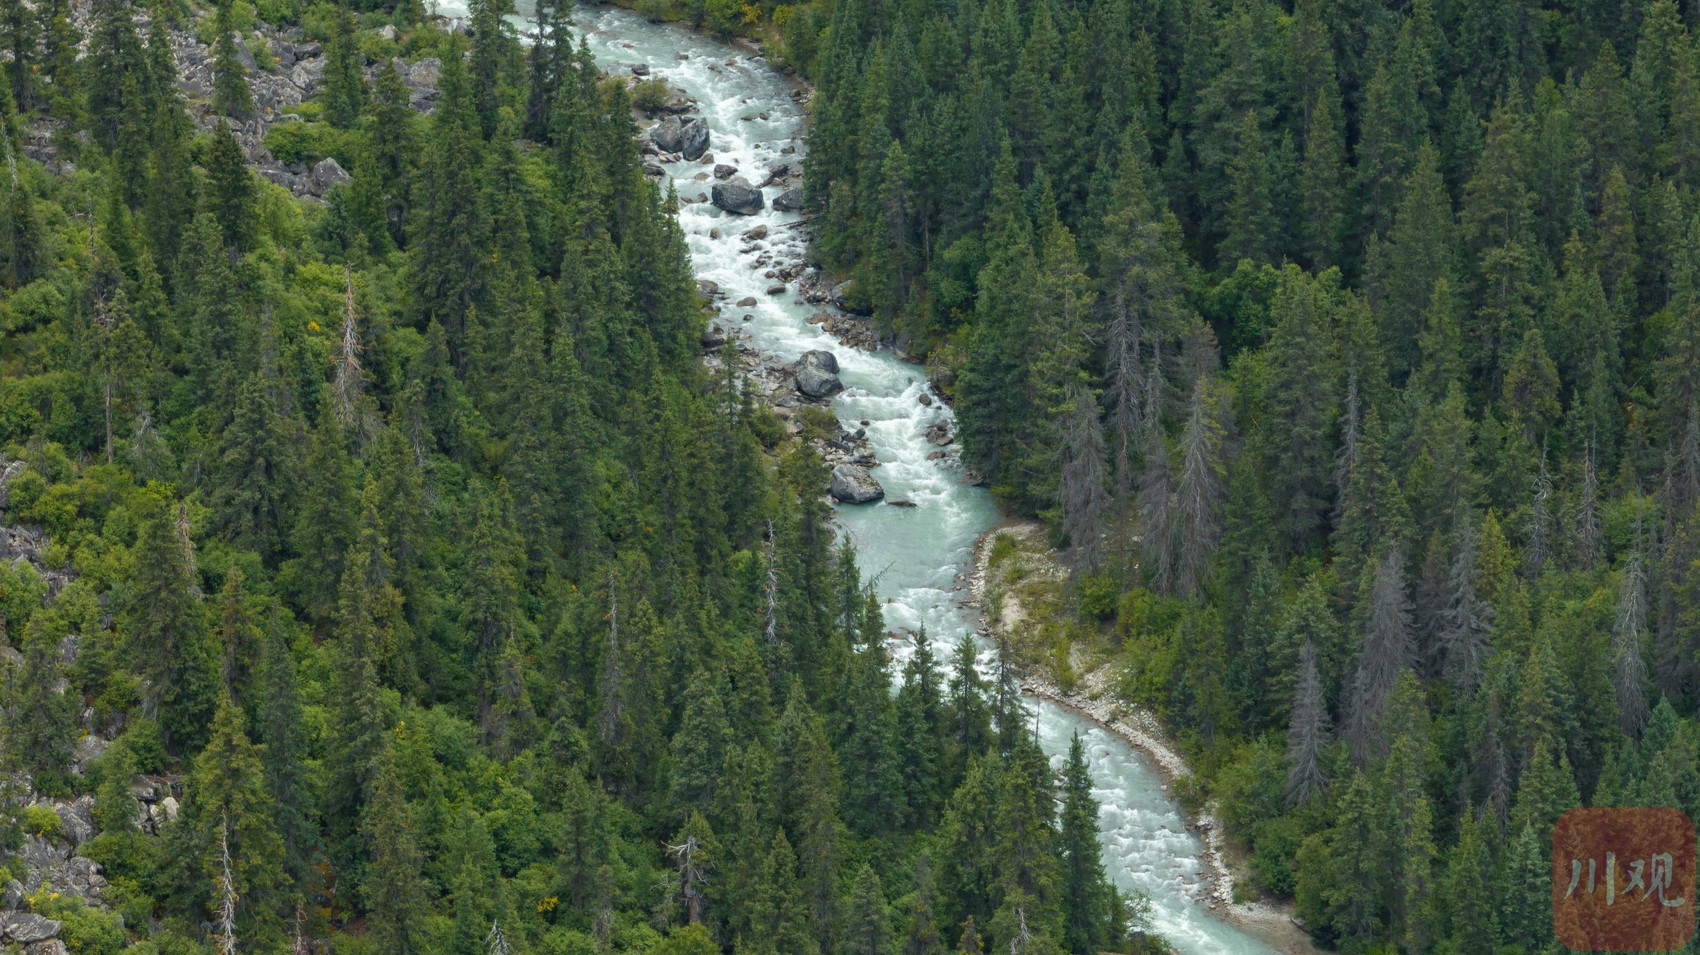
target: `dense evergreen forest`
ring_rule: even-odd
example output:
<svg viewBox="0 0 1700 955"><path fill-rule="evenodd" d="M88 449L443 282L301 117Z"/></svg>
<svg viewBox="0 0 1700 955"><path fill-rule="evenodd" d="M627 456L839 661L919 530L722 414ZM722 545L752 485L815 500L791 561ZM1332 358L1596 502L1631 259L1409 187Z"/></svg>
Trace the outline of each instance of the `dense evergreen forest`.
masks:
<svg viewBox="0 0 1700 955"><path fill-rule="evenodd" d="M0 864L5 939L36 955L285 951L366 955L710 955L1083 954L1151 948L1136 907L1105 882L1087 766L1078 744L1059 774L1032 740L1007 668L983 682L969 641L948 661L920 651L894 684L879 607L831 525L824 466L733 375L702 362L704 317L669 196L643 178L626 85L600 76L552 9L537 44L523 48L501 0L475 4L469 30L447 31L412 6L106 0L4 3L0 194L0 652L4 657ZM258 116L271 154L353 176L311 202L256 174ZM270 75L309 47L324 70L315 97L280 110ZM392 58L441 63L430 111L419 111ZM211 83L178 68L207 61Z"/></svg>
<svg viewBox="0 0 1700 955"><path fill-rule="evenodd" d="M1162 713L1203 770L1192 798L1215 801L1263 889L1288 898L1317 942L1350 951L1534 952L1551 950L1548 826L1572 806L1670 806L1700 810L1700 88L1696 64L1700 6L1661 0L1544 3L1525 0L837 0L754 15L746 24L818 84L807 176L822 263L853 280L846 296L927 361L957 402L967 456L1009 508L1045 519L1072 562L1075 620L1057 632L1117 660L1123 694Z"/></svg>

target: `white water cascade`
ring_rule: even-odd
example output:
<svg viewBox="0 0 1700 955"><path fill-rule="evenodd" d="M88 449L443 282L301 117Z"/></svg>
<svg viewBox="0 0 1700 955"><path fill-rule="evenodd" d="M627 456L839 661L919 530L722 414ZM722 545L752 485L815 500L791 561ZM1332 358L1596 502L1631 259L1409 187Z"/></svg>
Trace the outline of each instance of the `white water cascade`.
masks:
<svg viewBox="0 0 1700 955"><path fill-rule="evenodd" d="M779 188L766 188L767 207L754 216L732 216L707 203L681 204L679 214L697 278L713 281L724 294L720 325L748 332L756 349L788 361L813 348L835 352L846 389L832 401L838 417L853 431L863 423L880 464L873 473L891 499L913 502L915 508L878 504L838 507L837 522L853 539L864 574L875 575L888 629L918 632L923 625L941 662L971 626L962 609L964 574L977 538L998 523L999 515L987 491L965 485L954 459L930 461L926 427L944 420L954 428L952 410L941 401L919 403L927 388L924 372L886 349L873 353L846 347L805 319L820 307L801 304L793 286L783 295L765 294L776 281L749 267L756 255L739 235L761 224L770 230L761 244L781 266L802 259L805 239L796 215L770 208ZM1201 858L1203 847L1162 787L1162 778L1148 758L1099 725L1041 699L1027 698L1042 747L1059 769L1074 733L1082 735L1101 813L1100 837L1107 874L1123 889L1137 889L1150 899L1152 927L1186 955L1267 955L1270 947L1216 918L1199 902L1207 873ZM735 166L753 184L763 180L770 165L804 155L804 110L789 97L794 84L749 51L611 7L579 8L575 18L601 68L621 75L638 63L694 99L709 128L713 162ZM708 196L713 180L695 180L713 164L682 162L664 166L680 197ZM445 16L466 16L464 0L437 3ZM911 648L907 643L891 643L899 662ZM751 308L730 305L747 296L758 300Z"/></svg>

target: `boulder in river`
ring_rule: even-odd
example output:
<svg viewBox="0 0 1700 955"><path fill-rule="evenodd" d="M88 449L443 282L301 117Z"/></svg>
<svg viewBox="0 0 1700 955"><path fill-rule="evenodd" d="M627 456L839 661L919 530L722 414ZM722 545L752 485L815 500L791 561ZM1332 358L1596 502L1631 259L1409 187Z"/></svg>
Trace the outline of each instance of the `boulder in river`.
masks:
<svg viewBox="0 0 1700 955"><path fill-rule="evenodd" d="M791 189L782 193L773 200L773 207L776 211L789 212L802 210L803 204L802 189Z"/></svg>
<svg viewBox="0 0 1700 955"><path fill-rule="evenodd" d="M713 169L713 177L718 180L723 180L728 179L735 175L738 171L736 167L725 164L716 164Z"/></svg>
<svg viewBox="0 0 1700 955"><path fill-rule="evenodd" d="M810 398L823 399L843 391L844 387L837 375L839 367L834 354L823 350L811 350L803 354L797 364L796 384L798 392Z"/></svg>
<svg viewBox="0 0 1700 955"><path fill-rule="evenodd" d="M761 210L765 203L761 192L742 177L737 177L725 182L716 183L712 188L711 196L713 205L728 212L743 215L751 215Z"/></svg>
<svg viewBox="0 0 1700 955"><path fill-rule="evenodd" d="M669 116L656 126L650 134L650 141L662 151L679 153L689 160L699 159L708 148L709 134L706 122L697 117L687 117Z"/></svg>
<svg viewBox="0 0 1700 955"><path fill-rule="evenodd" d="M867 468L841 463L834 468L830 486L830 495L840 503L861 504L877 501L884 497L883 488L869 474Z"/></svg>

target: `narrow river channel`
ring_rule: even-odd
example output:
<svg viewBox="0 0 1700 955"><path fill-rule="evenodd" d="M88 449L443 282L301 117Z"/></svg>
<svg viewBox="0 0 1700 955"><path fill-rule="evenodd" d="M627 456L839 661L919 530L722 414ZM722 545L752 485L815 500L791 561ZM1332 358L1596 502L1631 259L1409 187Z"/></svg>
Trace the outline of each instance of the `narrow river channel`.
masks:
<svg viewBox="0 0 1700 955"><path fill-rule="evenodd" d="M865 575L875 577L888 629L918 632L923 624L941 661L972 626L962 607L973 544L1000 519L987 491L965 485L955 459L931 460L925 429L941 420L954 427L951 410L941 401L920 403L927 384L922 369L899 359L887 348L873 354L846 347L806 319L821 307L802 304L794 285L783 295L766 294L778 282L762 272L803 258L806 238L797 213L775 212L770 205L780 189L768 187L766 209L753 216L732 216L706 202L681 204L679 215L698 278L714 282L724 294L721 325L746 330L757 350L789 360L812 348L835 352L846 389L832 405L848 428L865 427L880 464L872 473L891 499L913 502L912 509L883 503L838 507L838 523L852 537ZM1074 733L1082 735L1101 808L1100 835L1107 873L1121 888L1138 890L1151 900L1151 926L1186 955L1264 955L1270 947L1214 917L1199 900L1204 891L1203 846L1162 786L1162 779L1149 759L1106 729L1044 700L1028 698L1042 746L1059 768ZM708 126L714 163L733 165L752 183L762 182L770 166L803 157L806 111L790 97L794 84L751 52L613 7L579 8L575 18L601 68L620 75L639 63L697 101ZM681 198L707 197L713 181L695 179L714 165L680 161L665 168ZM768 238L755 244L739 237L759 224L768 226ZM444 15L465 16L464 0L437 3ZM762 252L777 261L755 270L749 267ZM894 641L891 648L900 659L912 648ZM739 309L730 303L753 296L756 305Z"/></svg>

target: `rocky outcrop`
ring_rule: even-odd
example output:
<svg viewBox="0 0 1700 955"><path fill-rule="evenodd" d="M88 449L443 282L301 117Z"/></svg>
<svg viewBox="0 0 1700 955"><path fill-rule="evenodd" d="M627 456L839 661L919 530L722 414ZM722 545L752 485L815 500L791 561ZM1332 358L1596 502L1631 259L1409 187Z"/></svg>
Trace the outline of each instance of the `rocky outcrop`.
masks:
<svg viewBox="0 0 1700 955"><path fill-rule="evenodd" d="M21 944L29 944L42 942L58 937L62 927L59 921L29 913L10 912L0 914L0 930L7 940Z"/></svg>
<svg viewBox="0 0 1700 955"><path fill-rule="evenodd" d="M782 193L773 200L773 207L776 211L787 212L801 211L803 207L803 194L801 189L793 188Z"/></svg>
<svg viewBox="0 0 1700 955"><path fill-rule="evenodd" d="M761 210L765 205L762 193L742 177L737 177L724 182L717 183L712 187L711 200L713 205L725 211L741 215L751 215Z"/></svg>
<svg viewBox="0 0 1700 955"><path fill-rule="evenodd" d="M869 474L868 469L855 465L841 464L833 468L830 490L831 496L840 503L857 504L871 503L884 498L884 490Z"/></svg>
<svg viewBox="0 0 1700 955"><path fill-rule="evenodd" d="M796 386L799 393L809 398L819 400L827 398L844 390L844 385L837 375L839 368L835 355L830 352L819 350L812 350L803 354L797 363Z"/></svg>
<svg viewBox="0 0 1700 955"><path fill-rule="evenodd" d="M311 178L312 184L311 188L315 195L322 196L330 191L334 186L351 181L351 177L333 157L326 157L313 167Z"/></svg>

